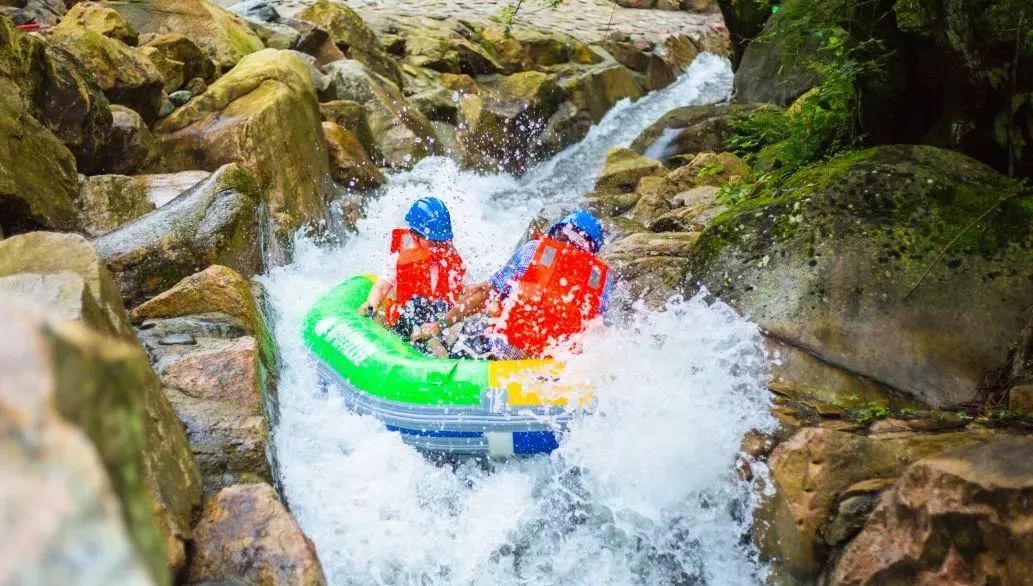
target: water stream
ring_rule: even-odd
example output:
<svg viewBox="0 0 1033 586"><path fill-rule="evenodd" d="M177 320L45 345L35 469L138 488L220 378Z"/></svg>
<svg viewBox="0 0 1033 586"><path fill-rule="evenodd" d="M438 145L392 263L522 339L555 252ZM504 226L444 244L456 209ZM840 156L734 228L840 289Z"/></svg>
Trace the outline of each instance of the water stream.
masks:
<svg viewBox="0 0 1033 586"><path fill-rule="evenodd" d="M265 276L283 360L280 387L280 423L273 436L286 498L305 531L315 544L330 584L758 584L766 574L744 536L748 532L753 490L735 476L734 464L742 435L751 428L769 428L765 360L757 327L718 301L673 299L663 311L638 308L612 319L611 327L590 336L581 355L570 361L569 372L590 382L598 400L596 412L576 421L553 455L502 462L434 463L410 448L373 419L349 413L334 394L323 390L299 340L302 315L316 298L349 275L378 270L387 250L387 236L413 198L432 194L444 199L452 211L458 245L476 278L483 278L505 261L528 222L544 204L569 202L589 190L607 149L629 143L637 133L673 107L728 99L732 73L726 60L704 55L673 85L633 103L618 104L585 139L521 178L463 172L447 158L424 159L414 170L392 176L352 236L340 247L298 240L295 262Z"/></svg>

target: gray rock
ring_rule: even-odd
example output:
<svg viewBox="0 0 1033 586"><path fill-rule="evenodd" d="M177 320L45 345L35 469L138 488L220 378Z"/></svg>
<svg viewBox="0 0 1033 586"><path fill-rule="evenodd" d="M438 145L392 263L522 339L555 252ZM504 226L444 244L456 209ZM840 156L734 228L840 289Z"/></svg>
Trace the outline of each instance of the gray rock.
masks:
<svg viewBox="0 0 1033 586"><path fill-rule="evenodd" d="M252 174L239 165L231 164L220 168L209 178L155 211L95 240L94 244L114 274L124 297L133 305L148 295L164 291L201 267L220 264L234 269L246 276L254 275L263 266L260 248L258 208L260 196Z"/></svg>
<svg viewBox="0 0 1033 586"><path fill-rule="evenodd" d="M192 95L189 91L184 90L180 90L172 93L168 95L169 100L173 105L177 107L181 106L185 104L191 99Z"/></svg>
<svg viewBox="0 0 1033 586"><path fill-rule="evenodd" d="M197 345L197 340L193 335L186 333L181 333L177 334L171 334L163 337L158 340L158 344L163 345Z"/></svg>

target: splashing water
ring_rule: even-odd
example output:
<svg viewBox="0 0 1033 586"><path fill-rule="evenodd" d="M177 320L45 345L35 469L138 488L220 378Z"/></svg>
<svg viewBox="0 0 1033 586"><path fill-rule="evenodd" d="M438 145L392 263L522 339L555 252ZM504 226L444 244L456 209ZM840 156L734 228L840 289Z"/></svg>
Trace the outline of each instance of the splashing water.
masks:
<svg viewBox="0 0 1033 586"><path fill-rule="evenodd" d="M413 171L393 176L343 247L327 247L302 239L296 243L295 262L263 278L274 310L277 340L284 361L279 390L280 420L273 438L287 500L307 535L313 540L331 584L754 584L763 581L764 570L742 538L750 525L751 487L737 480L733 467L742 435L751 428L769 428L765 360L757 327L718 302L674 299L660 312L638 307L615 325L587 338L583 353L569 360L568 374L591 384L599 404L593 413L576 420L553 455L489 464L478 460L443 466L429 461L374 419L349 413L335 392L324 393L299 336L301 320L312 303L332 286L351 275L378 270L386 254L388 234L413 199L430 193L442 198L452 210L457 244L475 278L483 278L504 262L529 221L545 202L569 202L588 189L607 149L628 143L638 132L672 107L727 99L732 77L727 61L704 54L674 85L631 104L619 104L585 139L521 178L463 172L449 159L425 159Z"/></svg>

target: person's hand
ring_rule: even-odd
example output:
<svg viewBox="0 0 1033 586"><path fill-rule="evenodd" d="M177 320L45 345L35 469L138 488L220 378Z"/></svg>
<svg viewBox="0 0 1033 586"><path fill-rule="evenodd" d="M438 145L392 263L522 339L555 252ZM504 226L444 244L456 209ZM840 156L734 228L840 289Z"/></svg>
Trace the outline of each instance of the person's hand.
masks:
<svg viewBox="0 0 1033 586"><path fill-rule="evenodd" d="M369 301L364 301L360 306L358 311L360 315L367 317L372 317L374 313L375 309Z"/></svg>
<svg viewBox="0 0 1033 586"><path fill-rule="evenodd" d="M434 322L425 324L411 334L411 341L423 341L438 336L441 332L442 328L438 323Z"/></svg>

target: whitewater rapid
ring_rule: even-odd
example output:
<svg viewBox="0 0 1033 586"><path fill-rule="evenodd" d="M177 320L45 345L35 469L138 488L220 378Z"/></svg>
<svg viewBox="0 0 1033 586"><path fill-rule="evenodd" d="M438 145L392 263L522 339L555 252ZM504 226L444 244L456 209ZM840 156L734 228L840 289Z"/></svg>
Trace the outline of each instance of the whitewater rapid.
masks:
<svg viewBox="0 0 1033 586"><path fill-rule="evenodd" d="M588 337L583 353L569 363L569 374L591 385L598 403L593 414L576 420L553 455L502 462L434 463L409 447L374 419L348 413L337 395L323 389L301 343L300 327L303 315L315 299L349 275L378 271L387 250L388 235L413 199L430 194L443 199L452 210L457 244L477 280L503 264L534 215L545 205L568 203L589 190L608 148L627 145L640 131L675 106L725 101L730 94L732 74L727 60L703 54L676 83L633 104L621 103L582 141L520 178L464 172L447 158L426 159L409 172L393 175L343 246L297 240L294 263L261 278L269 296L282 363L279 388L280 418L272 437L286 499L307 535L313 540L330 584L758 584L766 575L747 539L754 490L735 476L734 465L743 433L752 428L767 429L772 425L766 389L767 364L757 327L718 301L674 299L660 312L639 307L611 318L611 326Z"/></svg>

